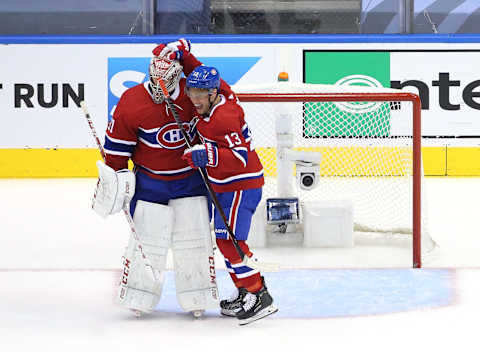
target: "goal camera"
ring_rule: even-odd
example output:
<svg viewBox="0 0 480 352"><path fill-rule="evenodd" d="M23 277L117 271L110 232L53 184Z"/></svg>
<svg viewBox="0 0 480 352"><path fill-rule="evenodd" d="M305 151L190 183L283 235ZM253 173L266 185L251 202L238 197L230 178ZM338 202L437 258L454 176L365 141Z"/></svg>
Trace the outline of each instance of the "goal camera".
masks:
<svg viewBox="0 0 480 352"><path fill-rule="evenodd" d="M296 176L297 182L300 188L304 190L312 190L316 186L319 175L319 165L316 163L301 161L295 161L296 167Z"/></svg>

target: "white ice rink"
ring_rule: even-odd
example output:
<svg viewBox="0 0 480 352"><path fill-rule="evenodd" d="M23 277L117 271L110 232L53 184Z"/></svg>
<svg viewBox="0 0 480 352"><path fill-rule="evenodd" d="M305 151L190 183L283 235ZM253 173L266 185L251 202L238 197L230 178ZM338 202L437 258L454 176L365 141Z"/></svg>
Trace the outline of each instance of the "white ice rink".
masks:
<svg viewBox="0 0 480 352"><path fill-rule="evenodd" d="M3 199L0 244L0 351L136 351L306 351L478 351L478 315L480 311L480 229L479 223L480 178L427 178L430 233L440 246L424 265L424 269L411 269L411 251L403 247L379 247L357 246L351 250L327 249L275 248L254 250L265 261L281 262L283 267L279 273L265 273L270 290L279 308L278 314L243 327L238 326L236 319L222 317L215 311L209 311L200 321L180 311L175 300L172 273L168 272L164 296L154 315L137 319L113 303L123 251L130 232L122 215L116 215L106 220L100 218L89 208L96 179L0 180L0 193ZM217 257L219 287L221 295L229 295L231 288L221 258Z"/></svg>

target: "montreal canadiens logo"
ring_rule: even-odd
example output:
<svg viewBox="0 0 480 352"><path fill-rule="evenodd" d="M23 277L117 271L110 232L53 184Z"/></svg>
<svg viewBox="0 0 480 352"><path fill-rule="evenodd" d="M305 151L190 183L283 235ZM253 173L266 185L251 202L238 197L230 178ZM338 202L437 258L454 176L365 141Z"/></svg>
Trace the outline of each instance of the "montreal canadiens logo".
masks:
<svg viewBox="0 0 480 352"><path fill-rule="evenodd" d="M170 123L161 128L158 132L156 136L157 142L163 147L167 149L177 149L183 147L186 143L185 139L184 139L181 131L176 123ZM189 123L183 123L183 127L191 139L193 138L193 130L192 132Z"/></svg>

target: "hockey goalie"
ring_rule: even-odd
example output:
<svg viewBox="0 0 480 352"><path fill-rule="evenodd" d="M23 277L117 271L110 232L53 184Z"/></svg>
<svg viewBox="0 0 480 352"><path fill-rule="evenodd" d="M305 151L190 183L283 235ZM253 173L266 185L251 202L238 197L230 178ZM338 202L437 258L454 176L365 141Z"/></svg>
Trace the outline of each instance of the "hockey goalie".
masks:
<svg viewBox="0 0 480 352"><path fill-rule="evenodd" d="M138 241L132 233L123 260L123 273L119 286L117 300L119 304L139 315L152 313L161 297L168 250L172 249L175 274L175 284L178 302L182 308L198 317L205 310L219 307L211 232L209 223L210 219L205 185L198 171L188 165L182 158L185 148L185 141L178 131L178 127L166 105L158 80L163 80L178 110L185 129L193 132L194 107L184 92L186 78L181 78L182 67L178 61L159 56L157 51L151 60L149 68L149 81L127 89L121 97L107 128L104 147L106 163L98 162L99 177L92 207L102 218L115 213L126 207L133 218ZM128 159L133 161L134 171L128 170ZM191 132L191 138L194 142L197 137ZM150 265L145 265L145 256ZM181 45L190 45L186 41Z"/></svg>

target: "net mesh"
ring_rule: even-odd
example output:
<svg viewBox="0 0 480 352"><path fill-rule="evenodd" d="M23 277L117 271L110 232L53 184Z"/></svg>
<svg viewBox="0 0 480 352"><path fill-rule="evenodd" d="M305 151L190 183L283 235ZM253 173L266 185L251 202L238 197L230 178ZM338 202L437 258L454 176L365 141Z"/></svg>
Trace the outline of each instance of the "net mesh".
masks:
<svg viewBox="0 0 480 352"><path fill-rule="evenodd" d="M410 101L362 101L357 93L379 93L376 89L361 87L344 87L326 85L298 84L294 85L283 82L270 85L246 86L234 86L234 91L238 94L253 136L253 144L264 166L265 184L263 192L263 200L280 196L290 196L299 197L300 202L349 200L353 204L355 231L366 232L412 234L413 200L413 105ZM317 174L315 187L309 190L299 188L295 162L279 163L286 149L314 154L322 158L315 170ZM301 102L276 102L272 99L260 102L242 102L242 94L292 94L301 98ZM312 101L316 93L354 93L349 101ZM428 233L426 211L422 211L422 250L429 251L434 245ZM386 89L380 92L395 93L399 91ZM426 208L425 197L422 197L422 210Z"/></svg>

